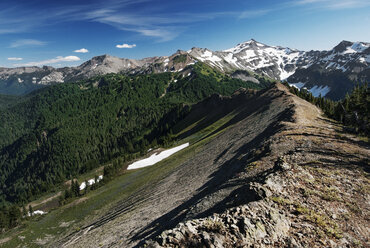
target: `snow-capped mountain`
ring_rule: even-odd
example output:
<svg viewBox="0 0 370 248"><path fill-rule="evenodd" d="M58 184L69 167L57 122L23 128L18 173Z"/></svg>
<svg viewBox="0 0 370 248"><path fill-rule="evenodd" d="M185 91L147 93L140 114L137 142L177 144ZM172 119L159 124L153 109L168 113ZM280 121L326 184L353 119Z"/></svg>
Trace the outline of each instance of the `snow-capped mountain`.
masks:
<svg viewBox="0 0 370 248"><path fill-rule="evenodd" d="M120 58L108 55L97 56L77 67L54 68L49 66L42 67L0 68L0 93L11 94L23 94L31 91L38 87L51 84L79 80L109 73L141 74L167 72L177 72L194 63L203 62L221 71L245 80L254 80L247 72L244 76L240 71L247 71L263 75L276 80L285 80L298 87L306 87L316 96L320 95L335 99L343 98L345 93L352 89L356 82L362 83L370 81L370 43L343 41L331 50L327 51L301 51L285 47L265 45L252 39L229 49L221 51L212 51L206 48L193 48L188 51L178 51L170 56L152 57L139 60Z"/></svg>
<svg viewBox="0 0 370 248"><path fill-rule="evenodd" d="M304 56L307 57L311 57L308 64L302 66L298 66L294 74L287 79L288 82L308 89L316 96L320 95L336 100L344 97L346 93L350 91L356 83L370 82L370 43L342 41L342 42L332 49L333 50L319 52L315 51L306 52Z"/></svg>
<svg viewBox="0 0 370 248"><path fill-rule="evenodd" d="M205 49L194 48L189 51L190 54L201 61L209 64L225 72L228 72L236 69L243 70L247 70L262 74L274 79L284 80L294 73L297 66L301 62L299 59L304 52L288 48L269 46L258 42L254 40L251 40L237 45L236 47L222 51L215 52Z"/></svg>
<svg viewBox="0 0 370 248"><path fill-rule="evenodd" d="M231 72L237 70L245 70L264 75L277 80L285 80L298 87L304 87L308 89L316 96L322 95L334 99L339 99L344 97L345 93L352 89L355 82L361 83L370 81L370 43L342 41L341 43L329 51L301 51L294 49L277 46L269 46L261 43L254 40L250 40L227 50L214 52L208 49L194 48L187 52L200 61L204 62L225 72Z"/></svg>

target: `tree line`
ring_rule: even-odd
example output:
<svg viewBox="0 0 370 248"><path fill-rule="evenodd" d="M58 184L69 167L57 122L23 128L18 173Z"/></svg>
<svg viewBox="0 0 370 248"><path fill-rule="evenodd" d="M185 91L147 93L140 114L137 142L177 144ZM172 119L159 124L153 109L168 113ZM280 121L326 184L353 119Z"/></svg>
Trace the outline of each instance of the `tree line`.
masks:
<svg viewBox="0 0 370 248"><path fill-rule="evenodd" d="M335 101L325 98L320 95L319 97L314 97L311 92L306 89L299 89L295 87L291 87L286 83L284 84L288 87L292 93L312 103L321 108L328 117L333 119L347 126L347 130L353 132L357 134L362 135L369 137L370 133L369 113L370 103L370 94L369 87L367 83L361 85L357 85L353 88L352 92L346 94L345 98L339 101Z"/></svg>

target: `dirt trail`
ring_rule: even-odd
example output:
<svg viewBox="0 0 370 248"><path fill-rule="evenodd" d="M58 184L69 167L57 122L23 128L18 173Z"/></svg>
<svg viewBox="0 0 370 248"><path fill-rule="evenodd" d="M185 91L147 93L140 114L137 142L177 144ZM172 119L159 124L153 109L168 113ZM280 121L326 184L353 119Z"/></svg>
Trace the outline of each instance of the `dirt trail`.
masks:
<svg viewBox="0 0 370 248"><path fill-rule="evenodd" d="M283 85L279 85L245 102L238 115L230 121L228 129L206 144L191 158L183 163L167 177L156 184L141 189L140 193L122 201L103 217L89 223L79 231L71 233L50 247L94 247L98 244L102 247L134 247L144 240L155 238L165 230L173 228L179 223L189 219L203 218L216 213L221 213L230 208L263 200L270 206L283 212L290 218L289 223L299 223L295 226L291 226L288 232L308 231L311 236L306 240L317 245L315 232L324 228L316 227L312 216L295 216L296 205L278 204L250 186L258 184L260 179L273 168L279 158L283 157L298 172L280 176L280 181L284 182L284 187L275 182L276 189L268 189L276 198L281 197L308 204L309 213L322 205L333 210L333 203L320 198L328 187L321 185L319 189L312 189L302 183L304 175L309 174L314 178L338 161L341 165L337 170L349 176L346 180L357 179L351 186L358 187L367 182L364 170L368 170L369 148L353 137L343 134L339 138L340 126L322 117L318 108L289 93ZM365 211L353 215L353 225L357 221L366 226L369 206L361 197L368 200L368 192L365 188L360 195L355 195L347 185L345 189L339 185L337 190L342 190L349 195L341 197L340 206L346 208L348 204L354 209L352 195L360 202L357 206ZM347 231L351 237L355 237L363 243L366 232L362 230L358 236L355 231ZM317 160L324 169L317 170L309 165ZM334 239L329 237L320 241L327 245ZM311 223L314 228L303 229L302 224ZM312 207L306 197L314 197ZM339 179L327 177L332 182ZM356 155L350 155L355 149ZM333 228L328 223L326 228ZM344 198L350 202L346 205ZM262 183L261 187L269 188ZM305 245L303 236L301 243ZM338 221L340 227L343 223Z"/></svg>

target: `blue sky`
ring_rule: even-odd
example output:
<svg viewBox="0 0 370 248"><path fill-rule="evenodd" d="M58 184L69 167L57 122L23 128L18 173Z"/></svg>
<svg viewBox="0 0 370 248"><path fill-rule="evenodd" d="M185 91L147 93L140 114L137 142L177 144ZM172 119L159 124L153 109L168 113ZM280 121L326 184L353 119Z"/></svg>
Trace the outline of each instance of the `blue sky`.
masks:
<svg viewBox="0 0 370 248"><path fill-rule="evenodd" d="M178 1L174 0L47 0L1 0L0 5L0 67L51 65L57 67L78 65L94 56L105 54L128 58L140 58L152 56L170 55L179 49L187 50L193 47L205 47L215 50L227 49L252 38L269 45L279 45L303 50L320 49L318 50L330 49L342 40L370 42L370 0L197 0Z"/></svg>

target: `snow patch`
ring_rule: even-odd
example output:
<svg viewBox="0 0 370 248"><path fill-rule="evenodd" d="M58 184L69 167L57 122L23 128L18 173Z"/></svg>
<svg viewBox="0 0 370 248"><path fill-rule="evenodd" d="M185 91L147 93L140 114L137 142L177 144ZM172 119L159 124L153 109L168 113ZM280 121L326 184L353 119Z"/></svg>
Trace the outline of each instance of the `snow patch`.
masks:
<svg viewBox="0 0 370 248"><path fill-rule="evenodd" d="M370 63L370 55L366 55L365 57L360 57L359 60L361 63Z"/></svg>
<svg viewBox="0 0 370 248"><path fill-rule="evenodd" d="M300 89L303 87L304 87L305 83L301 82L297 82L299 83L289 83L290 86Z"/></svg>
<svg viewBox="0 0 370 248"><path fill-rule="evenodd" d="M350 47L357 52L362 52L368 48L370 47L370 44L365 44L361 42L356 42Z"/></svg>
<svg viewBox="0 0 370 248"><path fill-rule="evenodd" d="M252 58L257 56L254 50L246 50L245 53L246 55L241 58L246 59Z"/></svg>
<svg viewBox="0 0 370 248"><path fill-rule="evenodd" d="M185 143L185 144L166 150L159 153L156 153L152 155L148 158L143 159L135 162L129 165L127 169L128 170L138 169L141 168L153 165L172 155L177 152L189 146L189 143Z"/></svg>
<svg viewBox="0 0 370 248"><path fill-rule="evenodd" d="M317 97L321 95L323 97L330 91L330 87L326 86L318 86L316 85L309 90L315 98L316 97Z"/></svg>
<svg viewBox="0 0 370 248"><path fill-rule="evenodd" d="M365 50L370 47L370 44L365 44L360 42L356 42L351 46L347 47L347 49L341 54L348 54L357 53L361 53Z"/></svg>
<svg viewBox="0 0 370 248"><path fill-rule="evenodd" d="M33 215L31 216L36 215L44 215L48 213L41 210L36 210L32 212L32 215L31 212L27 212L29 213L27 215L29 216Z"/></svg>
<svg viewBox="0 0 370 248"><path fill-rule="evenodd" d="M295 71L288 72L284 70L281 70L280 73L280 80L284 81L285 80L290 77L290 76L294 74Z"/></svg>
<svg viewBox="0 0 370 248"><path fill-rule="evenodd" d="M207 50L200 56L202 57L198 58L203 62L206 60L213 62L213 63L222 61L222 59L221 59L217 56L213 55L213 53L211 51Z"/></svg>
<svg viewBox="0 0 370 248"><path fill-rule="evenodd" d="M166 58L164 61L164 66L166 67L169 63L169 58Z"/></svg>
<svg viewBox="0 0 370 248"><path fill-rule="evenodd" d="M97 181L97 183L101 181L103 179L103 175L99 175L95 183L95 179L89 179L87 182L89 186L90 186L96 183ZM84 183L81 183L80 188L79 186L80 191L85 189L86 187L86 182L82 182Z"/></svg>
<svg viewBox="0 0 370 248"><path fill-rule="evenodd" d="M233 64L236 66L238 66L237 62L237 58L232 55L234 54L230 53L228 54L227 55L224 59L228 62L228 63Z"/></svg>

